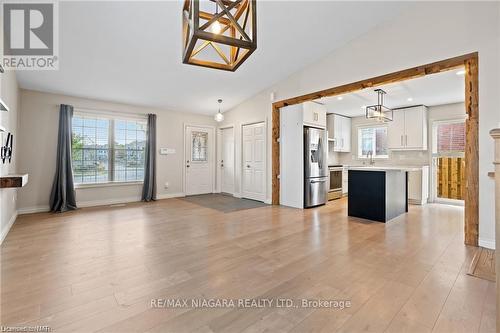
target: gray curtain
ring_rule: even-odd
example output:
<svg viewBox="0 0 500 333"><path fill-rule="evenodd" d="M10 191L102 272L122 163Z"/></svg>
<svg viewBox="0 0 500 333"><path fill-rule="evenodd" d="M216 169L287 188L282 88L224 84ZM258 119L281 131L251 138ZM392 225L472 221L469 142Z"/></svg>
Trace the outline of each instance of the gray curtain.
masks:
<svg viewBox="0 0 500 333"><path fill-rule="evenodd" d="M73 210L77 208L76 203L71 162L72 138L72 126L73 106L60 104L57 152L56 171L50 196L50 208L52 212L64 212L69 210Z"/></svg>
<svg viewBox="0 0 500 333"><path fill-rule="evenodd" d="M156 200L156 168L155 164L156 160L156 114L148 114L147 129L147 140L145 150L145 173L143 187L142 197L142 201L149 201Z"/></svg>

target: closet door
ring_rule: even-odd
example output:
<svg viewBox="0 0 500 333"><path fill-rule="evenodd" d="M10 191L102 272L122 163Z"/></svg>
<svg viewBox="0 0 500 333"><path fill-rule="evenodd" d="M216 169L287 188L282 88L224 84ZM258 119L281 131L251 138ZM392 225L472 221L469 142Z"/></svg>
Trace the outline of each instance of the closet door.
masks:
<svg viewBox="0 0 500 333"><path fill-rule="evenodd" d="M260 201L265 201L265 178L266 158L265 135L265 123L256 123L258 124L244 125L243 128L243 145L242 186L242 197Z"/></svg>

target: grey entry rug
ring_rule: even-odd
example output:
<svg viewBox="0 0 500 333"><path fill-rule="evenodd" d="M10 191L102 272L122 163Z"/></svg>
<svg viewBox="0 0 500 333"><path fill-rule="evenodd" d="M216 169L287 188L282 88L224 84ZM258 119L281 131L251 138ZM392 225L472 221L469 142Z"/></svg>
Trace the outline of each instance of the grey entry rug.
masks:
<svg viewBox="0 0 500 333"><path fill-rule="evenodd" d="M237 198L229 195L219 194L204 194L200 195L187 196L179 199L207 208L213 209L225 213L227 213L257 208L269 206L267 204L257 201L247 199Z"/></svg>

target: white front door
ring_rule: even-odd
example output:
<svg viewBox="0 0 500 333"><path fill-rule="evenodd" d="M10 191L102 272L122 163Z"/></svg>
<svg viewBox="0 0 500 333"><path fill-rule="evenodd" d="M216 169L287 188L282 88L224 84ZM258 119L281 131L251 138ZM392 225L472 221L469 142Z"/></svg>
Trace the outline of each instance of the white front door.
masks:
<svg viewBox="0 0 500 333"><path fill-rule="evenodd" d="M265 127L265 123L258 123L256 124L246 125L242 126L242 133L243 149L242 154L243 158L242 173L242 197L261 201L265 201L265 170L266 166Z"/></svg>
<svg viewBox="0 0 500 333"><path fill-rule="evenodd" d="M234 160L234 127L226 128L221 130L221 192L232 194L234 193L234 173L235 169Z"/></svg>
<svg viewBox="0 0 500 333"><path fill-rule="evenodd" d="M185 131L185 141L186 145L185 150L185 195L193 195L209 193L213 192L213 170L212 166L213 146L213 129L209 127L186 126Z"/></svg>

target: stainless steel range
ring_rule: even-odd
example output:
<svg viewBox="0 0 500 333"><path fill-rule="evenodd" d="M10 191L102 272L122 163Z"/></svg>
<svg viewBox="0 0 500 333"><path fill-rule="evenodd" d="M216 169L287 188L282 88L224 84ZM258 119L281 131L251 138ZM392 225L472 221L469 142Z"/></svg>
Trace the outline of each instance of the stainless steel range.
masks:
<svg viewBox="0 0 500 333"><path fill-rule="evenodd" d="M343 170L343 166L341 165L333 165L328 167L329 173L329 181L328 200L330 200L337 199L342 197L342 188L343 182L342 178Z"/></svg>

